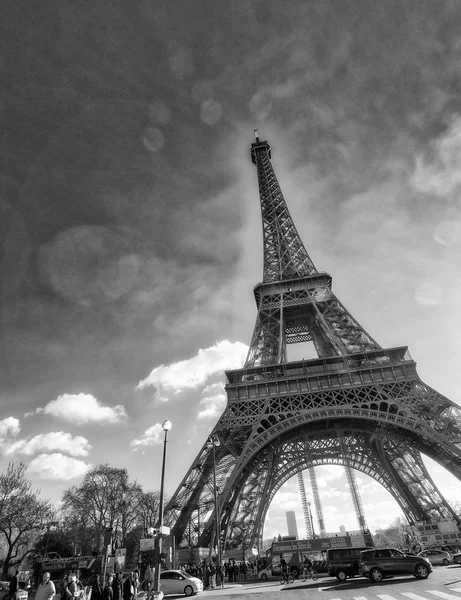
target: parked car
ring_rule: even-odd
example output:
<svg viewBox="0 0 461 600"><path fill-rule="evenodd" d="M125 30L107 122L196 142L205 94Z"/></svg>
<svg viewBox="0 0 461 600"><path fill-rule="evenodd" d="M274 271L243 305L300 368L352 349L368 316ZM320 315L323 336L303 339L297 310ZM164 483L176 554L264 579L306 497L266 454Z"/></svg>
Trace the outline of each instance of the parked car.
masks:
<svg viewBox="0 0 461 600"><path fill-rule="evenodd" d="M457 564L461 564L461 552L457 552L453 554L453 562Z"/></svg>
<svg viewBox="0 0 461 600"><path fill-rule="evenodd" d="M406 554L397 549L389 548L379 548L370 550L362 551L360 555L359 569L362 575L369 578L374 582L380 582L385 577L391 575L411 574L420 578L427 578L432 571L432 567L430 561L425 557L414 555Z"/></svg>
<svg viewBox="0 0 461 600"><path fill-rule="evenodd" d="M359 574L359 563L361 551L372 548L364 547L349 547L347 548L329 548L327 551L326 558L328 575L336 577L339 581L346 581L347 577L352 577Z"/></svg>
<svg viewBox="0 0 461 600"><path fill-rule="evenodd" d="M0 581L0 600L5 600L6 598L10 599L10 593L9 588L10 584L6 581ZM24 590L19 588L16 593L16 600L28 600L28 594L27 590Z"/></svg>
<svg viewBox="0 0 461 600"><path fill-rule="evenodd" d="M426 557L430 561L432 565L444 565L446 566L453 563L453 556L449 552L441 550L435 549L426 549L417 554L419 556Z"/></svg>
<svg viewBox="0 0 461 600"><path fill-rule="evenodd" d="M165 595L170 594L179 594L184 593L187 597L203 590L203 582L199 579L190 575L184 571L176 570L166 570L160 572L160 588Z"/></svg>
<svg viewBox="0 0 461 600"><path fill-rule="evenodd" d="M272 570L271 566L268 566L268 567L261 569L258 573L258 579L260 579L264 581L268 580L268 578L272 576Z"/></svg>

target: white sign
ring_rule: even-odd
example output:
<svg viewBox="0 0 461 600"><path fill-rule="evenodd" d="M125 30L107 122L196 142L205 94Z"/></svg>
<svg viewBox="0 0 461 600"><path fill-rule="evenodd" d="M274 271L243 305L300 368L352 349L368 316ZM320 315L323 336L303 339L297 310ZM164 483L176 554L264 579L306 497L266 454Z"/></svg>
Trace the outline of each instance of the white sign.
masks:
<svg viewBox="0 0 461 600"><path fill-rule="evenodd" d="M142 538L140 541L140 550L141 552L155 549L155 538Z"/></svg>
<svg viewBox="0 0 461 600"><path fill-rule="evenodd" d="M115 552L115 569L118 573L118 571L123 571L124 567L125 567L126 555L126 548L118 548Z"/></svg>

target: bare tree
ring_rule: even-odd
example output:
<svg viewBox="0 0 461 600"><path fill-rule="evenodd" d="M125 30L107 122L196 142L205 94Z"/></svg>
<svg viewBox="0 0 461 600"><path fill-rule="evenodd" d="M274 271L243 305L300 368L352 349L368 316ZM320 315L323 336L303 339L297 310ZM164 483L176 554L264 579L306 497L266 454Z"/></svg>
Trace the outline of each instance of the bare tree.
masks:
<svg viewBox="0 0 461 600"><path fill-rule="evenodd" d="M146 533L146 529L151 526L154 527L157 522L159 517L160 495L159 491L150 491L142 494L139 506L139 517L144 529L144 533Z"/></svg>
<svg viewBox="0 0 461 600"><path fill-rule="evenodd" d="M9 568L19 565L25 557L34 552L34 544L44 527L53 517L53 511L51 503L46 500L41 500L31 488L31 483L26 476L26 466L22 463L17 464L9 463L6 473L0 475L0 531L5 545L6 553L3 563L2 576L4 580L7 576Z"/></svg>
<svg viewBox="0 0 461 600"><path fill-rule="evenodd" d="M63 496L63 513L66 518L76 520L83 517L85 521L85 530L93 530L93 549L101 549L106 531L111 530L114 544L123 545L127 534L138 523L139 515L139 505L142 494L141 486L135 482L129 482L127 469L120 469L104 464L95 467L87 472L81 485L66 490Z"/></svg>

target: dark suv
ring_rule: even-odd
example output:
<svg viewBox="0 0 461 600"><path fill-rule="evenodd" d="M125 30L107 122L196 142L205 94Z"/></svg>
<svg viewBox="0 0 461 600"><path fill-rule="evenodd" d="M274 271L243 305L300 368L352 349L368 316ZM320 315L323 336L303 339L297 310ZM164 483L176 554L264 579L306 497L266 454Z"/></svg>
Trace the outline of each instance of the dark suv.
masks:
<svg viewBox="0 0 461 600"><path fill-rule="evenodd" d="M332 548L328 548L326 558L328 574L331 576L335 576L339 581L345 581L349 577L353 577L359 574L359 567L360 553L365 550L373 548L364 547Z"/></svg>
<svg viewBox="0 0 461 600"><path fill-rule="evenodd" d="M391 575L410 574L420 578L427 578L432 569L431 563L426 558L404 553L399 550L391 548L381 548L370 550L362 551L360 556L359 569L361 574L369 578L374 582L380 582L385 577Z"/></svg>

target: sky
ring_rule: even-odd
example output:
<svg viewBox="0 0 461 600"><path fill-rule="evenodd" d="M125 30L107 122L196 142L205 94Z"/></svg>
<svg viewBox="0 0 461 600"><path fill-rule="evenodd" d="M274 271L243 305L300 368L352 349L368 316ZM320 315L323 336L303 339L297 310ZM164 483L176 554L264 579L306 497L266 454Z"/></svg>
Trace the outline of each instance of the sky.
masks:
<svg viewBox="0 0 461 600"><path fill-rule="evenodd" d="M295 224L317 269L332 274L335 295L383 348L407 345L423 380L459 405L461 401L461 285L459 259L461 247L461 6L458 0L387 0L236 1L196 0L94 0L90 3L60 0L39 3L5 0L1 24L0 281L0 470L10 462L25 461L34 487L57 503L66 488L80 483L89 466L105 463L124 469L147 490L159 489L164 419L172 421L167 448L166 494L173 494L225 407L224 370L242 367L256 318L252 289L262 278L262 233L256 173L248 154L255 127L271 144L274 167ZM337 467L319 467L317 472L327 531L357 528L343 470ZM394 499L366 475L356 474L369 527L383 527L401 514ZM285 510L297 510L299 530L303 529L296 477L279 490L266 517L265 537L286 533ZM461 483L430 460L429 469L447 499L458 500Z"/></svg>

